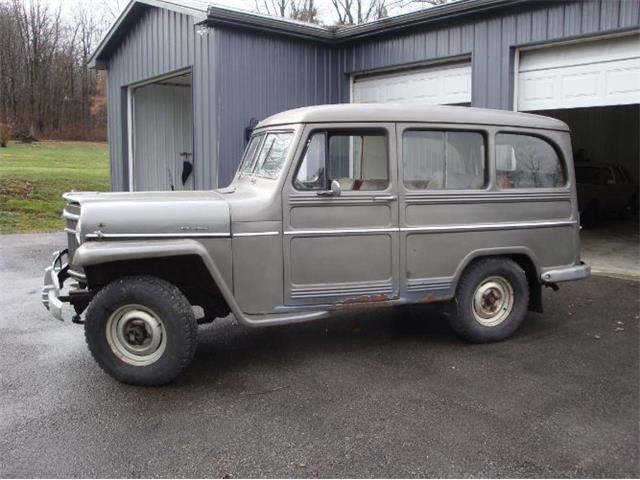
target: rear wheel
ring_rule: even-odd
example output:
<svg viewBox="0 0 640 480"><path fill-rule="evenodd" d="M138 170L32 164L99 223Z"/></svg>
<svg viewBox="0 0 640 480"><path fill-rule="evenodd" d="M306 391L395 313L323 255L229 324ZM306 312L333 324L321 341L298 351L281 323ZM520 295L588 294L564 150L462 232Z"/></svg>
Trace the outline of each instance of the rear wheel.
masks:
<svg viewBox="0 0 640 480"><path fill-rule="evenodd" d="M190 304L177 287L161 279L149 276L137 276L117 279L106 286L94 297L87 310L85 321L85 337L92 355L102 369L117 380L127 383L142 385L161 385L174 379L190 362L194 355L197 343L197 324Z"/></svg>
<svg viewBox="0 0 640 480"><path fill-rule="evenodd" d="M456 333L468 341L479 343L503 340L513 334L522 322L527 312L529 296L529 287L525 272L518 264L508 258L488 258L476 261L467 268L461 277L456 294L457 314L450 318L450 325Z"/></svg>

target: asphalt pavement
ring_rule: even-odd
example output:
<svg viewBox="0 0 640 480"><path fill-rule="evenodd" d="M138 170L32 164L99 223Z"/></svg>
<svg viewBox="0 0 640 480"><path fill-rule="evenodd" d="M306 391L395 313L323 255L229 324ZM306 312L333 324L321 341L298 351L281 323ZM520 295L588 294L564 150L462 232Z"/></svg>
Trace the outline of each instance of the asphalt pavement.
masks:
<svg viewBox="0 0 640 480"><path fill-rule="evenodd" d="M472 346L453 336L438 310L408 309L369 311L306 324L253 330L237 325L230 318L202 327L197 355L189 369L174 383L157 389L118 384L97 367L85 346L82 326L54 321L40 304L41 273L53 250L64 246L63 234L0 236L0 477L378 477L604 477L639 477L639 283L599 276L562 287L559 292L544 291L546 314L529 314L522 328L507 342Z"/></svg>

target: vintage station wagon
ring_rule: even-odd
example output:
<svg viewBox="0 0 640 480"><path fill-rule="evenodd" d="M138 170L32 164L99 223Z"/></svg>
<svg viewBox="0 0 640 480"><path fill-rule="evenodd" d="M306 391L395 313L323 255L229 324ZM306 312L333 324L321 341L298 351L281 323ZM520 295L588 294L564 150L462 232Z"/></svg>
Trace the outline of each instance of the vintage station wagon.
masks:
<svg viewBox="0 0 640 480"><path fill-rule="evenodd" d="M542 311L541 287L588 277L590 268L580 261L579 226L570 134L566 123L542 116L460 107L437 107L401 104L342 104L295 109L269 117L256 126L231 186L211 192L65 193L68 247L54 255L53 265L46 269L43 302L56 318L62 319L64 301L75 308L74 322L84 323L87 342L95 359L106 372L125 383L158 385L174 379L192 359L197 344L197 325L233 313L238 322L253 327L314 320L347 309L444 302L456 309L450 320L453 330L472 343L502 340L517 330L528 310ZM73 285L62 289L69 277Z"/></svg>

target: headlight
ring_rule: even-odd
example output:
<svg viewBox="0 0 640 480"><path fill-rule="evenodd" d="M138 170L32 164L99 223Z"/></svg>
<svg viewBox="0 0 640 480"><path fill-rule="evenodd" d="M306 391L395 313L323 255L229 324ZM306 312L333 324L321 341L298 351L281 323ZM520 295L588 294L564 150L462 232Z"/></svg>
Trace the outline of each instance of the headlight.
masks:
<svg viewBox="0 0 640 480"><path fill-rule="evenodd" d="M75 237L78 244L82 243L81 242L81 218L79 218L75 228Z"/></svg>

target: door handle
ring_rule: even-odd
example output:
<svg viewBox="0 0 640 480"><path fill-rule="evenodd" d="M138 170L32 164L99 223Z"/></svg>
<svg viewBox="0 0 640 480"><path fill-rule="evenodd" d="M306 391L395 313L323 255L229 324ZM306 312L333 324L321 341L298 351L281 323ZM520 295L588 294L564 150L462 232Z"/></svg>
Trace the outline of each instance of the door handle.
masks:
<svg viewBox="0 0 640 480"><path fill-rule="evenodd" d="M397 196L393 195L381 195L379 196L373 196L373 200L377 202L385 202L393 201L397 200Z"/></svg>

